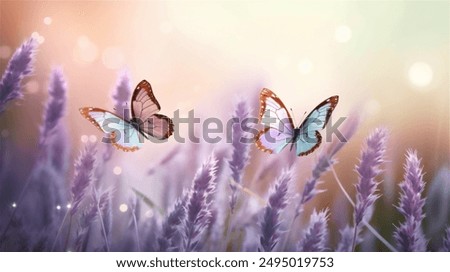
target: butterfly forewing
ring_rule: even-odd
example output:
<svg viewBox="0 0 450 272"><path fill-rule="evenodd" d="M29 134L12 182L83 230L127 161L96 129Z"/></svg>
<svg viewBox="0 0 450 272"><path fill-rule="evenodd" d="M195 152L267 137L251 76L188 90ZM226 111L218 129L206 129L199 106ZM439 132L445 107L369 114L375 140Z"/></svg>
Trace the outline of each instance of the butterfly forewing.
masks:
<svg viewBox="0 0 450 272"><path fill-rule="evenodd" d="M338 96L332 96L321 103L310 113L302 123L299 128L300 132L295 142L296 146L296 154L299 156L307 155L317 149L321 142L322 138L318 130L322 130L325 127L330 117L338 102L339 98Z"/></svg>
<svg viewBox="0 0 450 272"><path fill-rule="evenodd" d="M89 121L96 127L101 131L107 134L108 140L107 142L112 143L115 147L124 151L133 151L137 150L142 146L143 142L143 138L138 132L129 122L124 120L120 117L115 114L105 110L98 108L86 107L80 109L80 113Z"/></svg>
<svg viewBox="0 0 450 272"><path fill-rule="evenodd" d="M260 101L259 122L261 123L266 127L256 136L256 144L258 148L265 152L273 153L279 153L289 142L292 138L294 133L294 127L292 119L288 111L281 100L269 89L262 89L260 96Z"/></svg>
<svg viewBox="0 0 450 272"><path fill-rule="evenodd" d="M173 132L173 124L171 119L165 115L157 114L161 108L153 93L150 83L143 79L137 86L132 97L132 119L136 120L140 132L144 134L147 138L150 136L160 140L167 139Z"/></svg>
<svg viewBox="0 0 450 272"><path fill-rule="evenodd" d="M137 118L143 120L147 117L149 117L154 114L160 111L161 108L153 93L150 83L143 79L137 86L133 94L132 99L132 103L131 107L132 113L132 118Z"/></svg>

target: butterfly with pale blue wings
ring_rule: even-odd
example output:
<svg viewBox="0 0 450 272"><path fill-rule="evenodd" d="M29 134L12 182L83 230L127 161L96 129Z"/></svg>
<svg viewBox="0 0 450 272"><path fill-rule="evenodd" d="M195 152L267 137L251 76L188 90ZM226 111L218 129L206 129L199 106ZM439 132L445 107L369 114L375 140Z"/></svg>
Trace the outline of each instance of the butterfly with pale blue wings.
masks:
<svg viewBox="0 0 450 272"><path fill-rule="evenodd" d="M278 96L274 94L271 90L264 88L260 94L260 100L259 123L263 123L264 127L256 137L256 146L262 151L270 153L279 153L289 144L291 144L291 150L295 147L296 155L301 156L308 155L318 148L322 141L322 137L319 131L325 127L329 119L339 100L339 96L332 96L320 103L306 118L299 127L294 127L293 120L285 106Z"/></svg>
<svg viewBox="0 0 450 272"><path fill-rule="evenodd" d="M143 144L143 137L149 139L152 137L158 140L164 140L174 133L173 124L171 119L165 115L157 114L161 108L153 93L150 83L143 79L134 90L131 101L131 120L126 120L111 112L99 108L89 107L80 108L80 113L89 121L100 130L108 135L110 143L117 148L124 151L137 151Z"/></svg>

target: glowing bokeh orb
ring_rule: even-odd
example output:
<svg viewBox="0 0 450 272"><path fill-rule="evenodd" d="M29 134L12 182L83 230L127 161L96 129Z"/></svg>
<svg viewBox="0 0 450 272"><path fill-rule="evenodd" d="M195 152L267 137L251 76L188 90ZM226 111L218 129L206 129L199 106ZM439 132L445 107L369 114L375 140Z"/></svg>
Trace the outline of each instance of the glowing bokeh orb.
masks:
<svg viewBox="0 0 450 272"><path fill-rule="evenodd" d="M433 71L429 64L422 62L416 62L409 68L408 75L410 80L412 84L418 87L423 87L428 86L431 82L433 78Z"/></svg>
<svg viewBox="0 0 450 272"><path fill-rule="evenodd" d="M348 26L344 25L341 25L337 27L335 31L335 37L336 41L340 43L344 43L348 42L351 38L352 36L352 32L350 28Z"/></svg>
<svg viewBox="0 0 450 272"><path fill-rule="evenodd" d="M123 203L123 205L122 203L119 207L120 212L124 213L128 211L128 205Z"/></svg>
<svg viewBox="0 0 450 272"><path fill-rule="evenodd" d="M116 175L120 175L122 172L122 168L119 166L115 166L113 169L113 173Z"/></svg>
<svg viewBox="0 0 450 272"><path fill-rule="evenodd" d="M50 25L52 22L52 18L48 16L44 18L43 21L45 25Z"/></svg>

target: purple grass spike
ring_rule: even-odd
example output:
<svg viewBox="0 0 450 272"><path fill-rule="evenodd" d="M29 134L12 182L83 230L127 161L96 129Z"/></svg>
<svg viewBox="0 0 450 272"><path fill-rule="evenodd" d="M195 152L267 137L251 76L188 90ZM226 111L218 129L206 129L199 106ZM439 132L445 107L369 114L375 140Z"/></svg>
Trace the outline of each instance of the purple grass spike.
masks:
<svg viewBox="0 0 450 272"><path fill-rule="evenodd" d="M353 228L348 225L346 225L343 229L339 230L340 235L340 239L336 250L338 252L350 252L352 251L352 247L353 237L354 232Z"/></svg>
<svg viewBox="0 0 450 272"><path fill-rule="evenodd" d="M127 70L123 70L119 75L119 78L116 84L116 86L112 93L112 97L114 104L115 113L127 120L129 119L129 108L132 105L127 105L131 98L131 88L130 78L129 74Z"/></svg>
<svg viewBox="0 0 450 272"><path fill-rule="evenodd" d="M314 210L311 216L309 224L304 236L300 241L298 247L298 251L307 252L322 252L328 250L327 246L328 232L327 219L328 221L328 210L324 210L318 213Z"/></svg>
<svg viewBox="0 0 450 272"><path fill-rule="evenodd" d="M186 210L186 205L188 194L188 192L184 192L181 198L179 198L175 204L173 209L171 213L167 217L162 226L162 234L160 238L158 238L158 242L160 251L163 252L169 251L173 245L172 244L172 240L177 232L180 225L185 218Z"/></svg>
<svg viewBox="0 0 450 272"><path fill-rule="evenodd" d="M236 104L235 112L232 117L235 122L238 122L234 126L232 132L232 157L229 161L229 165L232 173L231 176L234 182L240 185L245 166L247 165L250 158L249 153L250 148L250 144L242 141L250 137L247 132L243 131L242 124L249 116L250 109L246 101L242 100ZM231 192L230 201L230 208L233 213L236 205L238 194L237 186L233 183L230 183Z"/></svg>
<svg viewBox="0 0 450 272"><path fill-rule="evenodd" d="M59 121L62 117L65 111L66 101L67 85L64 78L63 73L61 68L54 68L51 74L49 88L49 98L46 107L44 115L44 119L43 124L41 128L40 141L40 146L44 145L46 140L53 135Z"/></svg>
<svg viewBox="0 0 450 272"><path fill-rule="evenodd" d="M287 205L288 194L288 189L289 183L293 180L292 174L290 169L283 171L277 179L276 183L271 192L268 203L264 210L264 213L261 224L260 251L271 252L279 241L280 235L280 230L279 230L281 222L280 215L283 210Z"/></svg>
<svg viewBox="0 0 450 272"><path fill-rule="evenodd" d="M33 70L33 62L38 43L35 39L31 38L23 43L14 53L9 62L0 82L0 115L6 108L6 106L9 101L21 98L24 96L21 90L21 82L24 77L29 75Z"/></svg>
<svg viewBox="0 0 450 272"><path fill-rule="evenodd" d="M384 155L386 147L387 135L388 133L386 129L378 128L366 139L366 147L362 151L359 165L356 166L356 171L358 174L359 179L356 188L356 203L354 211L354 226L353 249L354 249L358 240L358 235L360 231L360 225L363 220L369 221L373 210L375 201L379 196L377 193L377 189L378 183L376 178L382 171L381 166L384 161Z"/></svg>
<svg viewBox="0 0 450 272"><path fill-rule="evenodd" d="M211 204L208 197L215 192L216 186L215 182L217 167L217 161L213 154L203 164L197 172L194 178L190 194L186 206L186 216L184 221L183 230L184 240L183 247L184 251L193 251L198 249L198 243L201 235L208 225L211 217Z"/></svg>
<svg viewBox="0 0 450 272"><path fill-rule="evenodd" d="M425 183L423 179L423 173L420 159L418 158L417 151L413 150L408 150L406 156L406 162L404 166L404 179L400 184L400 199L397 208L400 213L405 217L405 221L396 228L394 235L397 245L399 251L418 252L426 251L427 243L423 233L421 225L424 217L423 208L425 204L425 198L421 196L425 187Z"/></svg>
<svg viewBox="0 0 450 272"><path fill-rule="evenodd" d="M81 202L84 198L86 191L90 184L92 180L94 172L95 159L96 149L94 145L86 145L85 149L81 153L78 158L75 164L75 171L73 183L71 188L72 200L70 213L72 217L76 213Z"/></svg>

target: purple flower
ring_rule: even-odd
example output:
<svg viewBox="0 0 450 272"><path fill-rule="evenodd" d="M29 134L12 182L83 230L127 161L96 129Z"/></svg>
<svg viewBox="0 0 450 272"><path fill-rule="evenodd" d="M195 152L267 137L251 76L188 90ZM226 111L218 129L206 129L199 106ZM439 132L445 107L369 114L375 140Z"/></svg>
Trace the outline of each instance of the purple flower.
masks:
<svg viewBox="0 0 450 272"><path fill-rule="evenodd" d="M72 197L71 217L76 213L81 202L84 198L86 190L89 186L92 181L92 178L94 173L95 155L96 151L95 146L91 145L87 145L84 150L79 156L75 164L75 171L74 178L71 190Z"/></svg>
<svg viewBox="0 0 450 272"><path fill-rule="evenodd" d="M129 120L129 108L131 105L126 106L128 102L129 104L131 93L131 88L130 78L128 72L124 69L119 76L119 78L115 88L113 92L112 97L114 104L115 113L124 118Z"/></svg>
<svg viewBox="0 0 450 272"><path fill-rule="evenodd" d="M77 251L86 251L87 247L88 238L88 234L91 224L96 220L100 213L104 211L107 206L109 201L111 197L111 190L107 190L102 193L98 199L95 192L93 196L93 203L90 204L86 210L82 213L78 222L79 227L76 234L75 243L75 247Z"/></svg>
<svg viewBox="0 0 450 272"><path fill-rule="evenodd" d="M268 205L265 207L261 225L260 250L262 251L271 252L277 244L279 240L280 235L280 231L279 229L281 222L280 214L287 205L287 199L288 185L292 178L292 174L290 170L284 170L278 178L269 198Z"/></svg>
<svg viewBox="0 0 450 272"><path fill-rule="evenodd" d="M185 251L192 251L196 249L198 244L200 234L205 230L209 223L211 215L209 195L214 193L216 186L215 182L217 167L217 161L214 156L211 156L200 168L195 175L189 197L186 204L186 215L183 227L184 242L183 246Z"/></svg>
<svg viewBox="0 0 450 272"><path fill-rule="evenodd" d="M376 180L377 175L381 173L381 165L384 161L383 157L385 152L385 148L387 135L387 131L384 129L377 129L366 139L366 148L362 151L359 165L356 166L356 171L359 177L359 180L356 186L356 204L354 214L354 219L355 227L357 227L370 212L374 203L379 196L376 192L378 183Z"/></svg>
<svg viewBox="0 0 450 272"><path fill-rule="evenodd" d="M446 232L445 230L445 235L443 239L443 243L441 251L450 252L450 227L447 227Z"/></svg>
<svg viewBox="0 0 450 272"><path fill-rule="evenodd" d="M158 240L160 251L163 252L170 250L172 246L172 240L176 234L178 230L179 226L185 218L186 210L185 206L187 201L188 195L186 191L181 198L177 200L171 213L167 217L165 221L162 226L162 236Z"/></svg>
<svg viewBox="0 0 450 272"><path fill-rule="evenodd" d="M353 237L354 233L354 229L348 225L343 228L344 229L339 230L340 235L340 239L336 250L338 252L351 252L352 250Z"/></svg>
<svg viewBox="0 0 450 272"><path fill-rule="evenodd" d="M42 146L46 141L49 138L53 135L56 127L59 121L62 117L64 113L66 101L67 85L64 78L61 68L53 69L50 80L49 91L49 99L47 103L44 115L44 122L41 128L40 143Z"/></svg>
<svg viewBox="0 0 450 272"><path fill-rule="evenodd" d="M423 175L421 161L418 157L416 150L407 150L404 179L400 185L400 199L397 208L400 213L405 217L405 222L401 223L396 229L394 233L394 237L397 243L398 249L401 251L426 251L426 241L421 227L422 221L425 216L423 213L423 208L425 203L425 199L422 195L425 186L425 182L423 180Z"/></svg>
<svg viewBox="0 0 450 272"><path fill-rule="evenodd" d="M250 157L249 156L250 144L244 141L250 137L247 132L243 131L242 127L244 122L248 120L250 110L248 105L245 100L241 100L236 106L235 112L232 117L234 122L236 122L232 131L232 157L229 163L230 168L232 173L231 176L234 182L240 184L243 172L243 170L248 163ZM231 192L230 203L230 208L233 213L237 200L238 194L236 184L230 183Z"/></svg>
<svg viewBox="0 0 450 272"><path fill-rule="evenodd" d="M37 42L32 38L30 38L21 45L21 47L16 50L9 62L0 82L0 114L4 111L8 102L12 100L20 98L23 96L20 85L23 78L28 75L33 71L32 63L34 58L34 54L37 48Z"/></svg>
<svg viewBox="0 0 450 272"><path fill-rule="evenodd" d="M311 216L310 222L303 238L299 243L298 247L298 251L307 252L322 252L327 250L326 243L327 243L328 233L327 224L328 210L325 210L318 213L314 210Z"/></svg>

